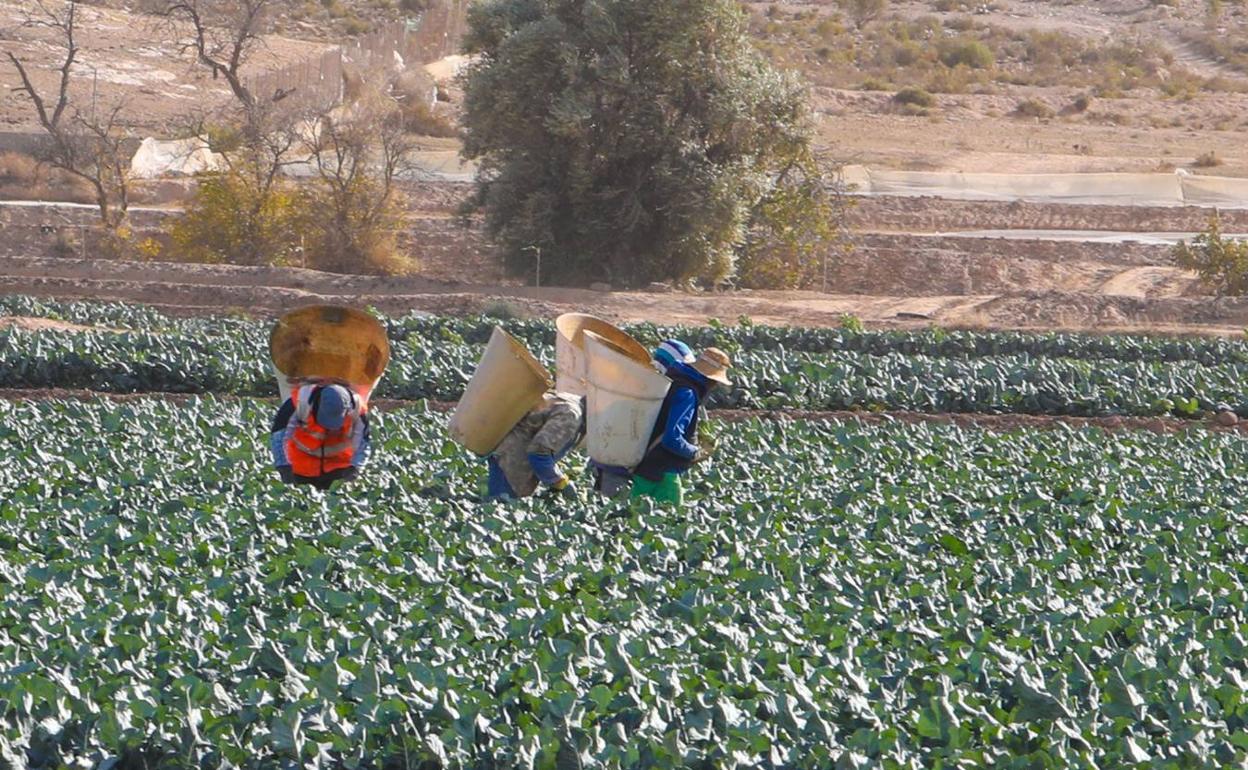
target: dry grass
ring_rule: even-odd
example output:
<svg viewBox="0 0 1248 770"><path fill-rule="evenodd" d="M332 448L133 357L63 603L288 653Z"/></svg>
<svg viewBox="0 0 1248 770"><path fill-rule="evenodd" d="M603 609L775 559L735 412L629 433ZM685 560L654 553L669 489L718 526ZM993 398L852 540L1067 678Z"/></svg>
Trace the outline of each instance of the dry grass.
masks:
<svg viewBox="0 0 1248 770"><path fill-rule="evenodd" d="M1178 65L1167 48L1145 36L1106 44L1059 31L1013 30L981 21L970 15L910 19L884 18L860 31L829 6L799 7L773 5L751 17L752 29L762 48L782 65L803 70L809 81L825 87L848 88L887 83L895 87L918 86L934 92L967 93L993 83L1042 87L1079 87L1103 97L1118 97L1140 88L1157 88L1172 98L1185 98L1202 90L1240 90L1240 85L1223 78L1202 79ZM936 1L939 10L957 10L965 3ZM1244 64L1248 68L1248 45L1244 45Z"/></svg>
<svg viewBox="0 0 1248 770"><path fill-rule="evenodd" d="M58 201L91 204L95 202L92 190L85 181L40 163L30 155L8 151L0 153L0 200L31 200Z"/></svg>

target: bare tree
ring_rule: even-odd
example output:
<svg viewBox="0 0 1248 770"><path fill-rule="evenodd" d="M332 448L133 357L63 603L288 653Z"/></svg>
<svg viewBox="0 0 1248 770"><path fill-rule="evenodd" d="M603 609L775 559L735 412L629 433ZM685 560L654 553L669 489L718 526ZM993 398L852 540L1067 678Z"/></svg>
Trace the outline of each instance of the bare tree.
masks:
<svg viewBox="0 0 1248 770"><path fill-rule="evenodd" d="M126 146L132 137L119 121L124 105L119 103L104 111L97 111L94 104L88 113L74 105L70 91L72 72L80 51L78 45L79 3L71 1L38 0L28 11L21 26L32 28L52 30L56 36L55 44L63 49L55 95L48 98L35 86L26 64L11 51L5 53L17 71L21 82L13 91L26 94L34 107L38 121L50 140L42 159L53 167L86 181L93 189L102 224L111 233L116 234L127 221L129 197L129 160Z"/></svg>
<svg viewBox="0 0 1248 770"><path fill-rule="evenodd" d="M402 114L395 99L379 93L372 93L341 112L332 111L322 115L309 149L318 184L318 198L323 201L326 214L321 220L320 266L345 272L372 271L389 267L395 251L394 232L401 222L396 184L402 173L409 169L408 156L414 145L402 126Z"/></svg>
<svg viewBox="0 0 1248 770"><path fill-rule="evenodd" d="M266 211L271 211L285 170L300 161L306 143L307 117L289 100L290 91L267 94L255 93L244 76L243 69L264 46L270 12L279 0L169 0L162 11L170 23L171 32L183 39L182 51L193 54L197 62L209 70L214 79L224 79L233 96L233 105L210 118L199 116L196 134L212 143L208 124L215 123L227 134L233 134L237 139L222 148L229 174L233 177L228 188L237 194L232 202L238 227L244 236L239 240L241 251L232 256L240 262L255 264L271 261L285 250L267 237Z"/></svg>
<svg viewBox="0 0 1248 770"><path fill-rule="evenodd" d="M183 51L193 51L198 62L210 69L214 79L224 78L238 103L249 113L257 104L257 97L250 91L241 74L242 68L263 44L263 35L266 31L268 10L275 0L171 0L165 9L165 15L173 21L184 21L190 25L191 38L183 45Z"/></svg>
<svg viewBox="0 0 1248 770"><path fill-rule="evenodd" d="M887 0L840 0L840 5L843 11L853 19L856 27L862 29L881 15L887 8L888 4Z"/></svg>

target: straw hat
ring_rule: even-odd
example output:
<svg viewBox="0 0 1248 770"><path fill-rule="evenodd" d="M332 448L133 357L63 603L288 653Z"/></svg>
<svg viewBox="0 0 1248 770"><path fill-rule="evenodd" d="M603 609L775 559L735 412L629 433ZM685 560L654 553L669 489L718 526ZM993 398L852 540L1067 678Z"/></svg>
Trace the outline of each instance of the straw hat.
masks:
<svg viewBox="0 0 1248 770"><path fill-rule="evenodd" d="M692 367L711 380L727 386L732 384L727 375L727 371L731 366L731 359L725 352L718 348L713 347L704 349Z"/></svg>

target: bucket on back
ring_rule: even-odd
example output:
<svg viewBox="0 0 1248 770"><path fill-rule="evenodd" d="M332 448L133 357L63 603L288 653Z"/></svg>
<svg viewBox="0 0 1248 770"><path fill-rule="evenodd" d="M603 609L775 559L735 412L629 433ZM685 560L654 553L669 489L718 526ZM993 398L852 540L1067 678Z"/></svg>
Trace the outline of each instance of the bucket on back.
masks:
<svg viewBox="0 0 1248 770"><path fill-rule="evenodd" d="M371 393L380 379L389 360L390 350L385 328L375 317L364 311L339 305L314 305L297 309L282 316L273 327L269 341L270 356L282 400L289 398L292 387L309 379L328 379L350 384L357 392Z"/></svg>
<svg viewBox="0 0 1248 770"><path fill-rule="evenodd" d="M540 403L543 395L553 384L548 371L519 341L499 327L495 327L485 351L448 424L451 438L470 451L481 456L488 455L526 414Z"/></svg>
<svg viewBox="0 0 1248 770"><path fill-rule="evenodd" d="M629 468L635 467L643 458L655 423L671 382L651 366L648 355L640 362L628 350L591 331L584 331L588 375L587 412L587 450L590 457L601 464Z"/></svg>
<svg viewBox="0 0 1248 770"><path fill-rule="evenodd" d="M588 374L584 332L590 331L614 344L618 348L641 363L647 363L650 358L648 351L628 334L609 323L592 315L579 313L566 313L556 318L556 369L557 391L583 396L588 394Z"/></svg>

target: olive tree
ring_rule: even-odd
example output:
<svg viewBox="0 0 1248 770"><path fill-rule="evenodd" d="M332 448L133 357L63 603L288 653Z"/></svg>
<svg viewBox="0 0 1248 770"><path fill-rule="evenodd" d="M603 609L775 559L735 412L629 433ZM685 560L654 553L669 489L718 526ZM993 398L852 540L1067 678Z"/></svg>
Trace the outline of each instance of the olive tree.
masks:
<svg viewBox="0 0 1248 770"><path fill-rule="evenodd" d="M814 163L805 87L793 76L778 71L752 46L745 14L737 0L485 0L470 7L465 47L477 57L465 75L464 156L478 162L477 187L466 210L483 212L484 223L507 265L518 273L529 273L539 248L545 272L553 282L566 283L603 279L629 286L659 280L722 282L735 274L758 225L794 226L774 219L778 211L811 216L812 207L763 205L791 181L809 178L792 170ZM812 216L825 216L828 209L816 205Z"/></svg>

